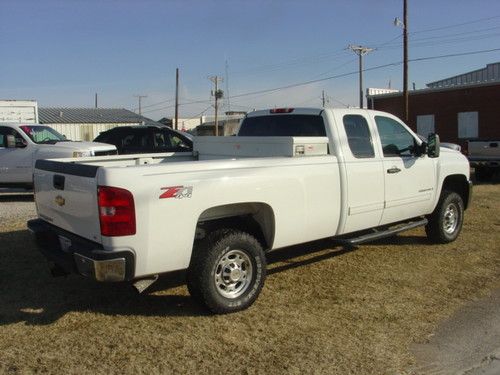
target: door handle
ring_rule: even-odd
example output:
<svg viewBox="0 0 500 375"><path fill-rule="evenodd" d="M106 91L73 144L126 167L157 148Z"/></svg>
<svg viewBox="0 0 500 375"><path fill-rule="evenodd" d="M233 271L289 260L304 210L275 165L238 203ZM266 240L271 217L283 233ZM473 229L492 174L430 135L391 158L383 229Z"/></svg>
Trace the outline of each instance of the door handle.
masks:
<svg viewBox="0 0 500 375"><path fill-rule="evenodd" d="M396 167L393 167L389 169L388 168L387 173L392 174L398 173L402 170Z"/></svg>

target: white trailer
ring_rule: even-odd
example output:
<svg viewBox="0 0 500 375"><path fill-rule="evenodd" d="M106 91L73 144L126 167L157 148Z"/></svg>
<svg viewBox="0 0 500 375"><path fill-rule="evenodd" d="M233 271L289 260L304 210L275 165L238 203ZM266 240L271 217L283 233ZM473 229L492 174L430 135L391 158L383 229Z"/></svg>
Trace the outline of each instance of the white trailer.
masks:
<svg viewBox="0 0 500 375"><path fill-rule="evenodd" d="M34 124L38 123L38 105L36 100L0 100L0 122L13 123L17 123Z"/></svg>

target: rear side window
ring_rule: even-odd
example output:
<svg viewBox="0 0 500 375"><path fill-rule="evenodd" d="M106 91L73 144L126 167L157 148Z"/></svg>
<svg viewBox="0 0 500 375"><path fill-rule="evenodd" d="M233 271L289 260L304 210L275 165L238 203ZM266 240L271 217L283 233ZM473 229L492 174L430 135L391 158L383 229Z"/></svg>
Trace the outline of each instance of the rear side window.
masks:
<svg viewBox="0 0 500 375"><path fill-rule="evenodd" d="M152 148L152 144L153 138L152 140L153 133L148 129L134 129L133 131L122 139L122 147L130 151L139 151L148 150Z"/></svg>
<svg viewBox="0 0 500 375"><path fill-rule="evenodd" d="M319 137L326 136L325 126L322 117L317 115L269 115L271 116L248 117L243 121L239 131L238 136L304 136Z"/></svg>
<svg viewBox="0 0 500 375"><path fill-rule="evenodd" d="M344 128L347 136L350 149L354 157L359 158L374 158L374 150L368 123L364 117L360 115L344 115L343 120Z"/></svg>

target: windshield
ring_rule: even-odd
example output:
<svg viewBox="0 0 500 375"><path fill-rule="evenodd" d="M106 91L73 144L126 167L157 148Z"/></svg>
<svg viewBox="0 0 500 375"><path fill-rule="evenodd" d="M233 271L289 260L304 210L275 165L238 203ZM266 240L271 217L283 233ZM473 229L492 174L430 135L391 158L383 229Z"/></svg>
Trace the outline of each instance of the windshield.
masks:
<svg viewBox="0 0 500 375"><path fill-rule="evenodd" d="M34 142L38 144L54 144L61 141L67 141L65 137L53 129L47 126L34 126L24 125L20 127L25 134Z"/></svg>

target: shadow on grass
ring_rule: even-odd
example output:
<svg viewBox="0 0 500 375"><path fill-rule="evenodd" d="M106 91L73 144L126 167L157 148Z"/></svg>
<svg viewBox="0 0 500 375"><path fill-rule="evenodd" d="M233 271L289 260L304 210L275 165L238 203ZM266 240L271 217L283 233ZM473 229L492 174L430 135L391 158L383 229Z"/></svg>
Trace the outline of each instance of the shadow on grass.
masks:
<svg viewBox="0 0 500 375"><path fill-rule="evenodd" d="M100 313L108 315L173 316L203 316L209 314L186 294L150 294L158 291L182 285L185 280L185 272L180 272L162 277L145 293L139 295L130 283L99 283L77 275L55 278L51 276L48 263L38 251L30 233L26 230L0 233L0 325L22 322L35 325L43 325L53 323L66 314L73 311ZM268 276L345 254L353 250L339 247L331 240L321 240L274 251L268 255ZM404 244L419 242L421 237L410 236L393 239L386 239L384 243Z"/></svg>
<svg viewBox="0 0 500 375"><path fill-rule="evenodd" d="M474 172L471 173L472 178L473 180L473 184L476 185L496 185L500 184L500 171L497 169L495 173L493 174L491 178L483 181L484 180L477 180L477 179Z"/></svg>
<svg viewBox="0 0 500 375"><path fill-rule="evenodd" d="M371 242L369 243L375 245L401 245L399 246L408 245L414 245L412 246L421 245L430 245L431 243L428 238L424 236L412 235L405 235L403 236L396 236L388 237Z"/></svg>

